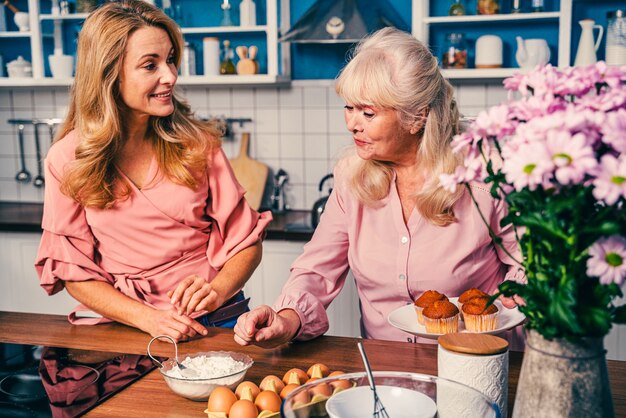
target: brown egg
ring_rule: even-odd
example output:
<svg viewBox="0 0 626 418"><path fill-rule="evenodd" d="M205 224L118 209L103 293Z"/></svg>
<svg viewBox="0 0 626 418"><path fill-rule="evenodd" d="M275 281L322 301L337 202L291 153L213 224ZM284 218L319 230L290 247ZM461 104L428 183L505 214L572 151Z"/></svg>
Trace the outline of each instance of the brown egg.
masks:
<svg viewBox="0 0 626 418"><path fill-rule="evenodd" d="M331 396L333 391L331 387L331 386L326 383L321 383L319 384L314 386L308 391L310 392L312 396L319 395L325 396L327 397Z"/></svg>
<svg viewBox="0 0 626 418"><path fill-rule="evenodd" d="M267 375L261 382L259 386L260 390L271 390L278 393L283 389L285 385L282 380L278 377L274 375Z"/></svg>
<svg viewBox="0 0 626 418"><path fill-rule="evenodd" d="M236 396L240 399L241 399L241 394L243 389L246 388L250 388L252 397L252 399L256 398L256 397L260 392L261 391L257 385L253 382L249 381L242 381L237 387L235 391Z"/></svg>
<svg viewBox="0 0 626 418"><path fill-rule="evenodd" d="M305 373L302 369L294 368L293 368L288 371L285 374L283 378L283 382L286 384L291 383L297 383L301 384L307 380L309 379L309 377L306 372ZM296 378L292 377L295 372ZM297 377L297 382L296 380Z"/></svg>
<svg viewBox="0 0 626 418"><path fill-rule="evenodd" d="M321 363L317 363L313 365L307 370L308 377L316 377L320 378L328 376L330 372L329 368L325 365Z"/></svg>
<svg viewBox="0 0 626 418"><path fill-rule="evenodd" d="M285 398L294 390L298 388L301 385L293 384L287 384L280 393L280 397L284 399Z"/></svg>
<svg viewBox="0 0 626 418"><path fill-rule="evenodd" d="M329 383L331 385L335 392L339 390L347 389L353 386L351 382L350 381L341 379L342 380L339 380L333 381Z"/></svg>
<svg viewBox="0 0 626 418"><path fill-rule="evenodd" d="M219 412L228 413L232 405L237 401L237 397L235 395L228 387L224 386L217 386L211 393L208 399L207 408L208 412Z"/></svg>
<svg viewBox="0 0 626 418"><path fill-rule="evenodd" d="M337 376L341 375L346 374L345 372L341 371L335 371L331 372L328 376L329 377Z"/></svg>
<svg viewBox="0 0 626 418"><path fill-rule="evenodd" d="M258 414L258 409L252 401L246 400L238 400L233 404L228 413L228 418L257 418Z"/></svg>
<svg viewBox="0 0 626 418"><path fill-rule="evenodd" d="M281 404L282 401L280 397L276 392L266 390L259 393L254 402L260 411L266 411L279 412Z"/></svg>
<svg viewBox="0 0 626 418"><path fill-rule="evenodd" d="M306 404L310 402L311 400L311 396L308 390L302 390L293 397L293 404L294 406L300 404Z"/></svg>

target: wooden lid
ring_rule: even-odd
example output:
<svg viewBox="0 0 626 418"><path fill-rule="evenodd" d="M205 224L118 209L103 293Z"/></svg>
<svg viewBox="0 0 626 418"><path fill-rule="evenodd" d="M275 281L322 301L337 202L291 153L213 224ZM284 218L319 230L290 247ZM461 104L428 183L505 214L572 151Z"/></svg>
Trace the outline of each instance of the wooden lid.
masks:
<svg viewBox="0 0 626 418"><path fill-rule="evenodd" d="M486 334L464 333L452 333L440 336L438 339L440 345L447 350L454 352L481 355L491 355L505 352L508 348L508 341L496 336Z"/></svg>

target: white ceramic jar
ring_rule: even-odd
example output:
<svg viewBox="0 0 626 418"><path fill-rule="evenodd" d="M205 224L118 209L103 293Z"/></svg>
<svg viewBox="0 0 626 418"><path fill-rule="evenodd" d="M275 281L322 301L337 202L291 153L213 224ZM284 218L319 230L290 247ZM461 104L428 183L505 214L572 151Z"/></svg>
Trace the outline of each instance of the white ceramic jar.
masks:
<svg viewBox="0 0 626 418"><path fill-rule="evenodd" d="M220 74L220 50L219 39L215 37L204 37L203 40L203 67L205 76L215 76Z"/></svg>

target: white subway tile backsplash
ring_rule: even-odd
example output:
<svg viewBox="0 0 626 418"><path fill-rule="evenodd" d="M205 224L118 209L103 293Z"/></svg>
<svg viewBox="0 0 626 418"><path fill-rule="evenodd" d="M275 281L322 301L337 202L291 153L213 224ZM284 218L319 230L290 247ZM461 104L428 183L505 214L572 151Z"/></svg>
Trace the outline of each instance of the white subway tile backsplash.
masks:
<svg viewBox="0 0 626 418"><path fill-rule="evenodd" d="M257 133L256 138L252 138L252 142L256 145L256 149L255 158L262 161L267 163L268 160L274 160L278 161L280 157L280 139L278 133L261 134Z"/></svg>
<svg viewBox="0 0 626 418"><path fill-rule="evenodd" d="M487 107L489 107L503 103L508 101L508 91L504 89L502 85L498 84L487 84L486 87L486 95Z"/></svg>
<svg viewBox="0 0 626 418"><path fill-rule="evenodd" d="M334 85L333 85L329 87L328 92L328 105L330 109L337 108L342 108L346 104L343 98L338 95L335 90Z"/></svg>
<svg viewBox="0 0 626 418"><path fill-rule="evenodd" d="M255 100L255 104L256 108L278 108L279 104L278 98L279 94L279 90L276 88L270 87L272 88L260 88L256 89Z"/></svg>
<svg viewBox="0 0 626 418"><path fill-rule="evenodd" d="M304 156L303 135L301 134L281 134L280 139L280 155L281 159L296 159L303 160Z"/></svg>
<svg viewBox="0 0 626 418"><path fill-rule="evenodd" d="M15 155L0 155L0 179L5 180L10 179L14 179L16 174L19 170L18 166L18 161Z"/></svg>
<svg viewBox="0 0 626 418"><path fill-rule="evenodd" d="M254 96L254 90L250 89L232 89L232 106L234 110L237 109L245 108L247 109L254 108L255 103Z"/></svg>
<svg viewBox="0 0 626 418"><path fill-rule="evenodd" d="M280 167L288 173L289 177L289 182L292 186L297 185L301 185L305 183L304 174L304 167L302 159L280 159Z"/></svg>
<svg viewBox="0 0 626 418"><path fill-rule="evenodd" d="M312 158L313 159L328 159L328 141L328 135L324 134L304 134L304 155L306 159Z"/></svg>
<svg viewBox="0 0 626 418"><path fill-rule="evenodd" d="M188 87L184 89L178 89L179 93L191 107L194 110L201 108L208 108L208 96L206 93L206 89L202 88L194 88Z"/></svg>
<svg viewBox="0 0 626 418"><path fill-rule="evenodd" d="M352 144L350 133L346 130L343 112L344 101L335 94L333 81L315 83L295 81L290 88L267 87L247 88L213 88L186 86L181 91L199 117L218 116L251 118L253 122L233 126L233 137L223 138L223 148L228 158L235 158L239 153L241 132L246 131L251 133L249 150L252 157L268 165L274 174L280 167L289 173L290 178L286 192L289 205L295 209L309 209L318 198L327 193L318 193L317 186L322 176L332 171L336 162ZM42 201L42 192L31 184L18 185L14 180L19 164L16 129L5 122L11 118L66 117L69 89L65 88L36 89L0 90L0 196L0 200ZM505 100L507 94L499 84L459 85L457 98L463 113L474 116L487 107ZM25 141L28 168L33 175L37 172L32 127L27 127ZM49 148L47 128L42 127L40 133L44 152Z"/></svg>
<svg viewBox="0 0 626 418"><path fill-rule="evenodd" d="M486 105L486 90L484 85L460 85L457 90L458 94L457 98L460 107L462 108L465 106L480 107L484 108Z"/></svg>
<svg viewBox="0 0 626 418"><path fill-rule="evenodd" d="M327 109L327 95L328 89L324 87L305 87L303 90L304 98L303 103L305 108L318 108Z"/></svg>
<svg viewBox="0 0 626 418"><path fill-rule="evenodd" d="M294 87L286 89L281 89L279 97L279 106L283 108L303 108L303 87Z"/></svg>
<svg viewBox="0 0 626 418"><path fill-rule="evenodd" d="M13 90L13 103L12 105L14 109L26 109L32 111L34 103L33 102L33 90Z"/></svg>
<svg viewBox="0 0 626 418"><path fill-rule="evenodd" d="M310 184L317 185L322 178L330 172L332 171L332 167L329 167L329 162L326 160L318 160L308 159L304 162L305 170L305 183Z"/></svg>
<svg viewBox="0 0 626 418"><path fill-rule="evenodd" d="M3 109L12 108L12 92L9 90L0 90L0 109Z"/></svg>
<svg viewBox="0 0 626 418"><path fill-rule="evenodd" d="M279 113L277 109L258 108L256 111L256 116L253 122L256 128L256 133L272 133L277 134L280 132L279 125Z"/></svg>
<svg viewBox="0 0 626 418"><path fill-rule="evenodd" d="M328 133L328 113L327 109L305 109L304 114L304 132L308 134L323 133Z"/></svg>
<svg viewBox="0 0 626 418"><path fill-rule="evenodd" d="M328 116L329 120L328 131L331 133L343 133L347 132L346 124L344 115L344 111L343 107L332 107L328 109Z"/></svg>
<svg viewBox="0 0 626 418"><path fill-rule="evenodd" d="M280 132L283 133L303 133L303 109L301 108L281 107L280 110L279 120Z"/></svg>
<svg viewBox="0 0 626 418"><path fill-rule="evenodd" d="M18 190L18 183L14 180L14 176L9 179L0 178L0 200L5 201L20 201Z"/></svg>
<svg viewBox="0 0 626 418"><path fill-rule="evenodd" d="M209 108L223 108L230 109L232 106L232 102L231 89L225 88L212 88L208 89L207 88Z"/></svg>

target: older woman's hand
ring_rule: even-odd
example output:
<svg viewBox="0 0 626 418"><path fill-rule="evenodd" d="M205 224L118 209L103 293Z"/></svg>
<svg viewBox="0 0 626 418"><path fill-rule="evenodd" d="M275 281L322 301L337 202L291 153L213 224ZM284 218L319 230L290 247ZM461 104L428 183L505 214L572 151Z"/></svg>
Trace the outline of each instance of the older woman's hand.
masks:
<svg viewBox="0 0 626 418"><path fill-rule="evenodd" d="M170 291L167 293L170 298L173 306L178 306L178 313L189 315L194 312L204 310L211 312L220 307L224 302L220 296L204 278L196 275L192 275L180 282L174 291Z"/></svg>
<svg viewBox="0 0 626 418"><path fill-rule="evenodd" d="M525 304L525 300L519 296L515 295L511 297L505 297L501 295L498 299L500 300L504 307L511 309L516 307L517 306L524 306Z"/></svg>
<svg viewBox="0 0 626 418"><path fill-rule="evenodd" d="M288 342L292 340L298 331L301 325L299 316L293 309L285 309L277 312L267 305L263 305L251 311L240 316L234 328L234 340L239 344L244 346L251 344L266 348L272 348Z"/></svg>

